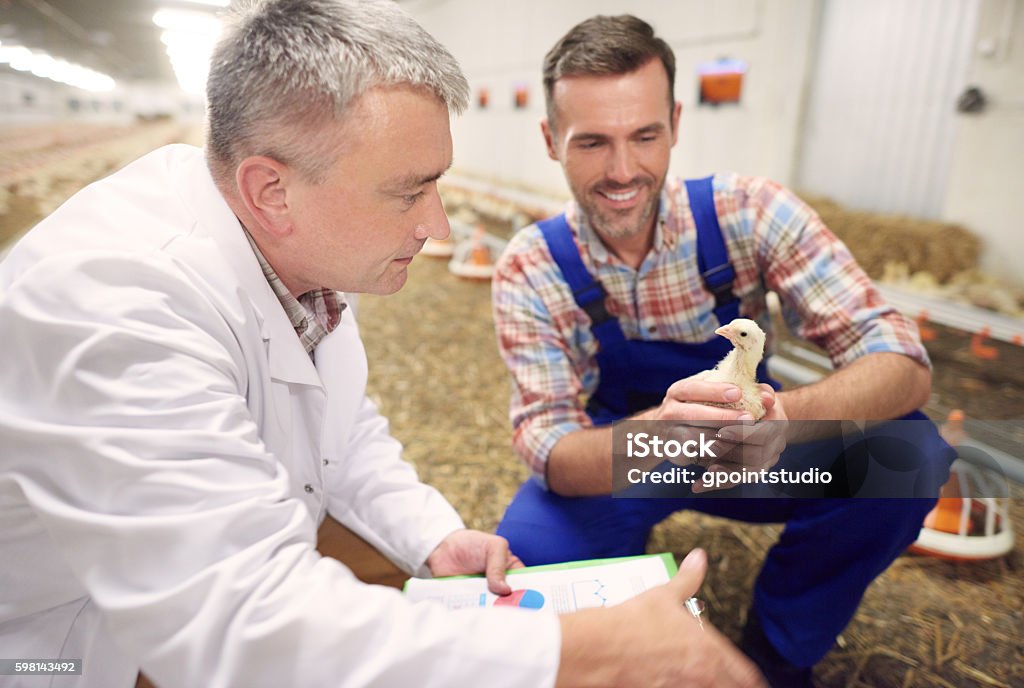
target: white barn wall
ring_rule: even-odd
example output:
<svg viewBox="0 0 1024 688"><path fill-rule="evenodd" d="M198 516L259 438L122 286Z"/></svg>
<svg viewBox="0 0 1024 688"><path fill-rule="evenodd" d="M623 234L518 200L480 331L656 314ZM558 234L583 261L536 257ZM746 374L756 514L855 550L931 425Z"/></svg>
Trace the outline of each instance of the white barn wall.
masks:
<svg viewBox="0 0 1024 688"><path fill-rule="evenodd" d="M33 124L60 121L64 117L65 99L60 84L30 76L26 76L9 70L5 73L0 73L0 125Z"/></svg>
<svg viewBox="0 0 1024 688"><path fill-rule="evenodd" d="M1020 0L982 0L972 54L967 74L967 83L980 87L988 99L988 106L983 112L957 115L950 176L942 212L943 219L963 224L986 241L983 265L996 275L1022 282L1020 260L1024 253L1024 233L1020 226L1024 211L1024 3Z"/></svg>
<svg viewBox="0 0 1024 688"><path fill-rule="evenodd" d="M931 216L963 224L985 241L983 264L998 275L1021 281L1015 258L1024 254L1024 234L1015 226L1024 211L1020 193L1024 155L1024 0L940 0L978 27L957 35L943 22L915 28L915 32L944 30L952 45L933 45L931 54L908 54L906 64L929 65L929 60L946 60L941 83L922 84L913 97L933 99L936 88L943 88L942 98L954 99L966 84L980 85L991 101L986 112L954 115L945 124L922 128L921 105L894 91L901 103L872 126L889 136L931 137L935 155L909 165L896 159L893 169L902 163L903 187L927 165L928 185L917 197L904 187L886 197L846 193L836 181L851 172L839 159L800 176L800 163L813 132L808 127L811 80L819 73L821 17L827 2L838 2L863 15L859 0L673 0L611 0L503 3L496 0L406 0L401 4L456 55L470 79L472 98L480 86L490 87L490 107L482 112L475 105L453 124L456 171L564 196L568 193L558 165L547 158L537 124L544 114L540 67L544 53L573 24L593 14L632 13L646 20L673 46L677 57L676 97L684 104L681 130L671 169L676 175L695 176L722 169L769 176L786 184L825 193L848 206ZM695 64L724 56L746 60L750 64L741 105L715 108L697 105ZM869 3L883 24L927 7L916 0ZM529 85L530 107L517 111L512 104L512 87L517 81ZM858 136L833 134L836 145L858 145ZM959 65L947 60L949 51L967 51ZM898 43L906 37L879 33L873 39ZM984 46L996 46L990 55Z"/></svg>
<svg viewBox="0 0 1024 688"><path fill-rule="evenodd" d="M140 83L119 83L113 91L94 93L49 80L12 71L4 67L0 73L0 126L25 126L68 121L111 124L131 124L138 117L171 116L184 121L201 121L204 115L203 98L186 94L175 86ZM78 110L71 108L72 99L79 103Z"/></svg>
<svg viewBox="0 0 1024 688"><path fill-rule="evenodd" d="M882 212L895 212L931 219L939 218L949 176L954 127L954 103L963 86L979 0L824 0L820 41L811 82L797 180L800 188L835 199L854 208Z"/></svg>
<svg viewBox="0 0 1024 688"><path fill-rule="evenodd" d="M798 131L803 84L806 78L817 4L815 0L682 0L661 3L657 0L566 2L534 0L506 3L495 0L411 0L402 6L453 52L469 76L473 101L468 112L453 123L456 170L506 183L564 195L568 192L558 164L548 159L538 126L545 113L540 68L544 54L572 25L594 14L632 13L648 21L672 45L677 57L676 97L683 103L681 130L671 169L676 174L692 177L721 169L767 175L790 184ZM697 105L696 64L721 57L741 58L749 63L741 104L713 107ZM518 111L512 104L514 83L526 83L530 92L529 107ZM485 111L477 108L474 97L480 86L490 89L490 105Z"/></svg>

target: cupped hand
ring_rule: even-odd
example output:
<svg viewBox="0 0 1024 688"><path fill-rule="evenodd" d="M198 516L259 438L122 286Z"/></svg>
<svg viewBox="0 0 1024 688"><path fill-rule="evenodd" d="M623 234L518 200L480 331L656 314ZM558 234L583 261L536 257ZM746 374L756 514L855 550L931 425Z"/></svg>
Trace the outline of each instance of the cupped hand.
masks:
<svg viewBox="0 0 1024 688"><path fill-rule="evenodd" d="M765 404L766 414L759 422L746 421L732 425L722 425L717 434L717 439L722 450L718 458L707 466L706 471L714 473L739 473L771 469L779 460L787 445L788 429L788 420L782 400L769 385L762 385L762 400ZM715 480L713 487L702 481L694 484L694 493L730 488L736 484L731 481L721 482Z"/></svg>

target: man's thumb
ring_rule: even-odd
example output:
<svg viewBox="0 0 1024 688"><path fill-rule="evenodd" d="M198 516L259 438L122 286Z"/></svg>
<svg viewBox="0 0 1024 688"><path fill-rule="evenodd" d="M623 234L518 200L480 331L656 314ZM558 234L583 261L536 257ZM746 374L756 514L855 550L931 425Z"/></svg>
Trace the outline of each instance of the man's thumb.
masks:
<svg viewBox="0 0 1024 688"><path fill-rule="evenodd" d="M674 576L669 585L674 595L678 596L681 601L693 596L703 581L707 568L707 556L703 549L695 548L688 554L680 564L678 573Z"/></svg>

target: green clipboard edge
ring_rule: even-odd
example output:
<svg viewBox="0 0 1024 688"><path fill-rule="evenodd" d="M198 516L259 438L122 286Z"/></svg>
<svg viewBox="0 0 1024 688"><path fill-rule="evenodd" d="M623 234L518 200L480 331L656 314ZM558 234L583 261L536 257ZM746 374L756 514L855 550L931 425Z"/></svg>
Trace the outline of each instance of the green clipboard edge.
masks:
<svg viewBox="0 0 1024 688"><path fill-rule="evenodd" d="M642 559L661 558L670 579L676 574L678 569L672 553L650 554L610 558L575 561L506 570L507 575L538 572L574 569ZM452 580L478 578L484 578L484 574L473 574L469 575L461 575L437 578L432 580ZM403 594L406 590L409 581L408 579L403 586Z"/></svg>

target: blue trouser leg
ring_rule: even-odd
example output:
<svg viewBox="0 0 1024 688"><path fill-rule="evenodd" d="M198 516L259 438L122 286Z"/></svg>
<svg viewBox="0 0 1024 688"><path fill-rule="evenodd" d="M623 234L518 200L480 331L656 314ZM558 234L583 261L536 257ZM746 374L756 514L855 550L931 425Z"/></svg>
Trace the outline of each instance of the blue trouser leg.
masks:
<svg viewBox="0 0 1024 688"><path fill-rule="evenodd" d="M675 511L686 508L743 521L757 523L786 522L786 529L768 553L753 591L753 605L768 638L784 658L799 666L811 666L827 653L836 637L851 619L868 585L917 537L925 515L934 504L935 499L729 499L684 498L674 499L618 499L611 497L564 498L549 492L531 480L523 484L496 530L510 542L511 548L527 565L642 554L651 528Z"/></svg>
<svg viewBox="0 0 1024 688"><path fill-rule="evenodd" d="M685 508L685 499L622 499L606 496L575 498L562 497L546 490L533 480L526 480L508 506L496 532L510 541L513 552L528 566L587 559L643 554L650 529L677 509Z"/></svg>
<svg viewBox="0 0 1024 688"><path fill-rule="evenodd" d="M836 637L851 620L868 585L916 539L925 516L935 503L934 499L786 499L793 513L778 541L769 552L754 587L752 607L758 615L766 636L782 656L798 666L812 666L828 652Z"/></svg>

